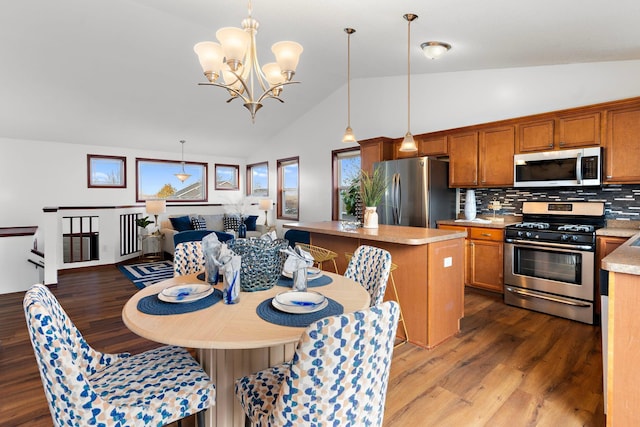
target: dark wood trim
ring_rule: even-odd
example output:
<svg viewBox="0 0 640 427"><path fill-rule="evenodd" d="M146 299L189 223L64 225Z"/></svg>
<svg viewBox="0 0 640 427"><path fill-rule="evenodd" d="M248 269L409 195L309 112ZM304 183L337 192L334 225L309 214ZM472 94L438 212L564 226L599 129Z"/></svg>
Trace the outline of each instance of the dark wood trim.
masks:
<svg viewBox="0 0 640 427"><path fill-rule="evenodd" d="M269 177L269 161L265 161L251 164L247 164L245 168L245 175L246 181L245 179L246 185L245 183L246 190L245 192L246 196L251 196L253 188L252 175L251 171L255 167L259 166L266 165L267 169L267 195L264 197L268 197L269 193L270 182Z"/></svg>
<svg viewBox="0 0 640 427"><path fill-rule="evenodd" d="M99 155L95 154L87 154L87 188L127 188L127 161L126 157L122 156ZM92 183L91 178L91 160L95 158L98 159L107 159L118 160L122 162L122 175L123 181L121 185L97 185Z"/></svg>
<svg viewBox="0 0 640 427"><path fill-rule="evenodd" d="M299 198L300 194L300 165L299 156L295 156L276 160L277 168L277 201L276 203L278 208L277 211L277 219L288 220L292 220L296 221L299 219L300 211L300 202ZM282 170L283 164L288 163L292 163L296 162L298 166L297 176L298 186L298 213L295 217L286 216L285 218L283 215L284 200L282 200L282 193L283 185Z"/></svg>
<svg viewBox="0 0 640 427"><path fill-rule="evenodd" d="M119 209L140 208L144 208L146 205L120 205L116 206L71 206L53 207L43 208L43 212L56 212L60 210L98 210ZM171 203L170 200L167 204L167 207L183 207L206 206L224 206L224 204L218 203L204 203L198 202L192 203L188 202L182 203Z"/></svg>
<svg viewBox="0 0 640 427"><path fill-rule="evenodd" d="M36 268L42 268L44 269L45 267L43 263L40 263L30 259L27 259L27 263L28 262L34 265L35 265Z"/></svg>
<svg viewBox="0 0 640 427"><path fill-rule="evenodd" d="M135 193L136 191L136 202L143 202L145 201L139 198L139 172L138 174L140 160L141 161L163 163L175 163L181 167L182 161L169 160L163 159L141 158L136 158L136 164L135 168L136 184ZM209 187L208 182L208 163L202 162L184 161L185 164L194 165L201 165L204 169L204 175L202 185L204 185L204 199L194 199L193 202L208 202L208 191ZM174 201L191 204L193 201L181 199L173 199ZM173 200L171 199L165 199L169 202Z"/></svg>
<svg viewBox="0 0 640 427"><path fill-rule="evenodd" d="M16 227L0 227L0 237L10 237L23 236L34 235L38 228L37 226L20 226Z"/></svg>
<svg viewBox="0 0 640 427"><path fill-rule="evenodd" d="M32 253L43 258L45 257L44 253L36 249L31 249L31 253Z"/></svg>

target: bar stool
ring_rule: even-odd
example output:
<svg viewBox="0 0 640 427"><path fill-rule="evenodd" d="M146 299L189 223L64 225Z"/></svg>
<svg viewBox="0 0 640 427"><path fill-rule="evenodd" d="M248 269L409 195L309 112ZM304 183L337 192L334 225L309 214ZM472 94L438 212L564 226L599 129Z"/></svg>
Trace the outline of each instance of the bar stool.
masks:
<svg viewBox="0 0 640 427"><path fill-rule="evenodd" d="M399 317L398 324L402 323L402 329L404 333L404 338L393 346L396 347L408 342L409 339L405 321L403 315L401 305L398 294L393 274L393 271L399 267L393 262L390 269L390 278L394 295L395 300L398 304L399 308ZM348 265L353 255L352 253L345 252L345 257Z"/></svg>
<svg viewBox="0 0 640 427"><path fill-rule="evenodd" d="M337 253L327 249L313 245L304 243L297 242L296 246L310 253L314 259L314 264L317 264L318 268L322 270L322 263L328 261L332 261L334 268L335 273L339 275L335 259L337 257Z"/></svg>

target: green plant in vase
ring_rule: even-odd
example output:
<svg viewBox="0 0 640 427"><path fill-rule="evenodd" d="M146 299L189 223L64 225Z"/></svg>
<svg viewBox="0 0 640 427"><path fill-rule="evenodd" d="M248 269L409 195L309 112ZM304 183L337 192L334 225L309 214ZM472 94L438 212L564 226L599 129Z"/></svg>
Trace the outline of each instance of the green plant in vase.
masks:
<svg viewBox="0 0 640 427"><path fill-rule="evenodd" d="M153 221L149 220L148 216L145 217L136 219L136 225L141 228L141 234L146 234L146 229L148 225L153 224Z"/></svg>
<svg viewBox="0 0 640 427"><path fill-rule="evenodd" d="M385 176L380 169L375 169L371 175L366 170L361 170L359 176L359 182L353 184L359 187L359 192L361 200L365 207L364 220L363 228L378 228L378 223L377 206L381 203L388 186L388 182Z"/></svg>

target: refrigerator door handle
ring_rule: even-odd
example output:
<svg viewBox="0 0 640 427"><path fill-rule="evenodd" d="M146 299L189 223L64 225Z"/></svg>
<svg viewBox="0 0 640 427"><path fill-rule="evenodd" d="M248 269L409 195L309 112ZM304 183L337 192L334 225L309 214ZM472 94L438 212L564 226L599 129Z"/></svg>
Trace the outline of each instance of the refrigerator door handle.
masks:
<svg viewBox="0 0 640 427"><path fill-rule="evenodd" d="M391 192L391 202L392 220L392 224L397 224L397 208L396 191L396 187L397 175L395 172L392 176Z"/></svg>
<svg viewBox="0 0 640 427"><path fill-rule="evenodd" d="M397 220L395 224L400 225L401 218L402 212L402 192L400 174L395 174L397 175L396 184L396 199L395 201L397 213Z"/></svg>

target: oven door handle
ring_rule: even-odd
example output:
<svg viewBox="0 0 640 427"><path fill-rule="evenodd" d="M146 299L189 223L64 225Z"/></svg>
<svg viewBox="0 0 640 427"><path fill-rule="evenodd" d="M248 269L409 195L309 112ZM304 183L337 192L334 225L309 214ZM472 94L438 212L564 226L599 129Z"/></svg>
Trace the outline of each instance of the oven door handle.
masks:
<svg viewBox="0 0 640 427"><path fill-rule="evenodd" d="M518 290L507 286L506 289L508 291L519 296L527 298L529 297L533 298L537 298L547 300L553 302L580 307L589 307L590 304L555 297L546 295L537 294L530 293L524 290Z"/></svg>
<svg viewBox="0 0 640 427"><path fill-rule="evenodd" d="M523 245L538 246L550 247L555 248L592 251L594 247L591 245L576 245L556 243L546 242L541 242L524 240L514 239L505 239L505 242L519 244Z"/></svg>

